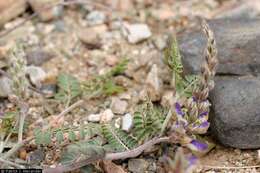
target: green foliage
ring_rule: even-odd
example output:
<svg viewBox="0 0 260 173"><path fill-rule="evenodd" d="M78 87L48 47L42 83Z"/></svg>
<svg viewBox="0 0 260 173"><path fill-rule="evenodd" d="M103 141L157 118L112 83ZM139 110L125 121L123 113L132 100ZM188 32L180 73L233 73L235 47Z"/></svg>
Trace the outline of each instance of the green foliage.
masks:
<svg viewBox="0 0 260 173"><path fill-rule="evenodd" d="M41 131L41 129L35 129L34 132L35 139L35 143L38 145L47 145L51 144L52 136L51 130L48 130L44 132Z"/></svg>
<svg viewBox="0 0 260 173"><path fill-rule="evenodd" d="M127 65L129 61L128 59L123 59L122 61L109 71L110 72L106 74L107 78L109 76L114 76L118 75L122 73L126 70L127 66Z"/></svg>
<svg viewBox="0 0 260 173"><path fill-rule="evenodd" d="M165 54L165 61L168 66L172 71L173 85L175 87L176 91L179 95L183 95L189 97L192 95L192 91L197 87L198 87L198 83L199 79L197 75L187 75L183 76L183 67L181 59L180 50L179 52L178 44L176 38L174 38L172 42L170 47L166 49Z"/></svg>
<svg viewBox="0 0 260 173"><path fill-rule="evenodd" d="M168 66L172 71L173 82L177 90L182 84L182 76L181 76L183 72L183 66L181 61L181 57L176 38L175 37L172 41L171 46L165 50L165 61Z"/></svg>
<svg viewBox="0 0 260 173"><path fill-rule="evenodd" d="M183 95L187 97L191 97L194 90L199 87L199 77L196 75L187 75L183 78L181 88L178 89L180 95Z"/></svg>
<svg viewBox="0 0 260 173"><path fill-rule="evenodd" d="M97 124L90 123L88 124L83 126L83 125L79 127L70 127L54 129L49 129L46 131L41 131L41 129L37 129L34 131L35 141L37 145L50 145L52 141L56 141L58 144L62 144L63 142L67 142L65 136L68 136L68 140L71 142L74 142L79 140L83 140L86 138L90 138L96 135L100 135L102 132L101 127ZM77 137L76 133L80 134Z"/></svg>
<svg viewBox="0 0 260 173"><path fill-rule="evenodd" d="M68 106L72 100L81 94L81 90L79 81L74 77L70 75L66 74L60 74L58 77L58 85L59 89L57 94L55 96L56 99L61 101L67 105Z"/></svg>
<svg viewBox="0 0 260 173"><path fill-rule="evenodd" d="M14 125L15 119L17 115L17 112L6 112L3 116L0 121L1 121L0 124L0 134L7 134L13 132L14 132Z"/></svg>
<svg viewBox="0 0 260 173"><path fill-rule="evenodd" d="M110 148L115 151L123 151L131 149L137 146L137 141L132 137L120 129L110 126L112 125L107 124L102 126L104 136L107 140L108 142L108 146L105 147Z"/></svg>
<svg viewBox="0 0 260 173"><path fill-rule="evenodd" d="M82 82L81 86L85 96L90 99L90 98L94 98L102 96L109 96L115 94L120 93L125 90L124 89L122 86L118 85L113 81L113 77L120 74L124 72L128 63L128 61L129 60L125 59L124 60L110 70L110 71L103 75L96 76L90 80Z"/></svg>
<svg viewBox="0 0 260 173"><path fill-rule="evenodd" d="M111 80L109 82L108 80L105 84L104 82L104 94L107 95L112 95L118 93L120 93L124 91L124 88L123 87L116 84Z"/></svg>
<svg viewBox="0 0 260 173"><path fill-rule="evenodd" d="M152 106L154 105L150 102L146 102L140 106L139 110L134 113L134 135L138 140L139 141L143 141L149 139L154 136L158 134L159 134L160 131L162 127L164 118L165 118L165 111L158 107Z"/></svg>
<svg viewBox="0 0 260 173"><path fill-rule="evenodd" d="M15 46L9 51L9 59L10 64L9 73L12 80L12 88L14 92L14 94L20 98L27 98L28 94L28 91L29 83L26 76L26 63L27 65L26 59L26 55L24 50L24 46L26 46L21 42L17 42Z"/></svg>
<svg viewBox="0 0 260 173"><path fill-rule="evenodd" d="M105 154L105 151L103 147L102 146L102 139L101 139L98 137L97 137L90 140L85 140L77 142L73 144L71 144L67 147L65 152L62 154L61 161L62 164L68 164L72 163L76 160L78 161L82 159L83 160L90 158L103 158Z"/></svg>

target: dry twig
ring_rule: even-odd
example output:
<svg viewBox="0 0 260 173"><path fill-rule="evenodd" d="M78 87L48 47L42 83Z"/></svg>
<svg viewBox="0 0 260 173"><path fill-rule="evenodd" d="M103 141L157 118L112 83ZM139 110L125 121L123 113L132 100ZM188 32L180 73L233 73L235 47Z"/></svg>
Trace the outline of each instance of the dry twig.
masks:
<svg viewBox="0 0 260 173"><path fill-rule="evenodd" d="M4 159L0 158L0 162L4 163L2 164L7 164L13 166L17 168L23 169L25 167L23 166L18 164Z"/></svg>
<svg viewBox="0 0 260 173"><path fill-rule="evenodd" d="M225 166L227 167L221 166L214 166L206 165L202 165L203 168L210 169L215 169L222 170L220 169L225 170L230 170L234 169L232 170L245 169L249 169L260 168L260 165L250 166L245 166L237 167Z"/></svg>

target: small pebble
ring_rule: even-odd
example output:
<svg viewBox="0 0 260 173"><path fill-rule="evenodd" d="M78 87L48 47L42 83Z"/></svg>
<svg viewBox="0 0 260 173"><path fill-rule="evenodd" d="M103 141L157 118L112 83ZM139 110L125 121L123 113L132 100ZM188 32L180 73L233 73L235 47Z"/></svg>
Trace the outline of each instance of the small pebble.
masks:
<svg viewBox="0 0 260 173"><path fill-rule="evenodd" d="M42 68L34 66L29 66L26 68L26 72L29 76L32 83L38 88L42 87L41 86L41 82L45 79L47 74L46 73Z"/></svg>
<svg viewBox="0 0 260 173"><path fill-rule="evenodd" d="M100 121L103 123L107 123L111 121L114 116L114 114L111 109L106 109L105 111L101 113L101 116Z"/></svg>
<svg viewBox="0 0 260 173"><path fill-rule="evenodd" d="M131 114L128 113L124 115L122 119L122 130L127 131L127 132L130 131L130 130L133 125L133 118Z"/></svg>
<svg viewBox="0 0 260 173"><path fill-rule="evenodd" d="M99 11L93 11L89 13L86 18L89 23L91 26L96 25L103 24L105 22L106 18L105 14L103 12Z"/></svg>
<svg viewBox="0 0 260 173"><path fill-rule="evenodd" d="M94 122L99 122L101 118L101 114L90 114L87 119L89 120L87 121Z"/></svg>
<svg viewBox="0 0 260 173"><path fill-rule="evenodd" d="M135 44L147 39L150 37L151 37L152 34L148 26L149 25L143 24L125 24L123 28L123 35L125 35L129 43Z"/></svg>
<svg viewBox="0 0 260 173"><path fill-rule="evenodd" d="M122 100L118 98L113 98L112 100L111 107L112 111L117 114L124 114L126 111L128 104L128 102L124 100Z"/></svg>
<svg viewBox="0 0 260 173"><path fill-rule="evenodd" d="M8 95L13 93L12 88L12 82L9 78L2 76L0 78L0 97L7 97Z"/></svg>

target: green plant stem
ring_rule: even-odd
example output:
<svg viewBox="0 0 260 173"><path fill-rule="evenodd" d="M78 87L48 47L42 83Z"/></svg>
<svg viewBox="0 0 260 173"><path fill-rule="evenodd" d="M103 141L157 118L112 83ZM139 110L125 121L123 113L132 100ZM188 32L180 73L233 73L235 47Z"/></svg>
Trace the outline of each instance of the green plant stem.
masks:
<svg viewBox="0 0 260 173"><path fill-rule="evenodd" d="M172 117L172 112L170 109L169 112L168 112L166 117L162 125L161 132L160 131L160 136L162 136L164 132L167 127L168 123L169 122L171 117Z"/></svg>
<svg viewBox="0 0 260 173"><path fill-rule="evenodd" d="M79 106L85 101L82 100L80 100L76 102L75 103L68 107L57 116L57 119L59 119L74 109Z"/></svg>
<svg viewBox="0 0 260 173"><path fill-rule="evenodd" d="M193 81L179 94L179 98L180 97L189 89L190 89L191 86L199 80L197 79Z"/></svg>
<svg viewBox="0 0 260 173"><path fill-rule="evenodd" d="M25 102L21 102L20 104L19 102L19 106L21 110L20 110L19 125L18 138L18 142L22 142L23 138L23 134L24 122L27 115L28 109L29 109L27 104Z"/></svg>

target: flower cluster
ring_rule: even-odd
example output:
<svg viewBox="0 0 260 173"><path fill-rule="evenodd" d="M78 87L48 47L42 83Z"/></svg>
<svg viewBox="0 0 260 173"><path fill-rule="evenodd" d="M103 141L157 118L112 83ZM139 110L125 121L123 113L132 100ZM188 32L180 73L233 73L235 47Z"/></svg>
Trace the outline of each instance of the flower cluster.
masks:
<svg viewBox="0 0 260 173"><path fill-rule="evenodd" d="M203 28L208 40L205 57L205 62L202 66L202 72L200 76L198 76L198 85L193 85L189 84L188 86L195 86L188 88L191 90L190 95L182 95L183 91L178 91L177 85L174 86L176 92L174 105L172 105L172 111L174 116L174 120L172 124L169 132L172 138L172 140L191 150L193 154L197 155L201 155L206 153L212 148L212 144L202 139L199 135L206 133L210 125L208 121L209 115L210 102L208 100L209 91L213 89L214 85L214 81L213 79L216 72L217 62L218 64L217 57L216 44L214 38L213 32L209 29L208 25L204 22ZM191 172L189 168L196 163L194 157L196 156L191 155L190 157L186 157L186 162L192 165L185 167L183 172ZM185 84L182 90L187 90ZM185 75L181 80L186 80Z"/></svg>
<svg viewBox="0 0 260 173"><path fill-rule="evenodd" d="M26 98L26 97L28 93L28 88L29 84L27 79L26 76L26 56L24 50L23 44L21 42L17 42L16 46L12 49L9 52L10 62L10 66L9 73L12 80L12 87L15 95L19 97L20 98Z"/></svg>

